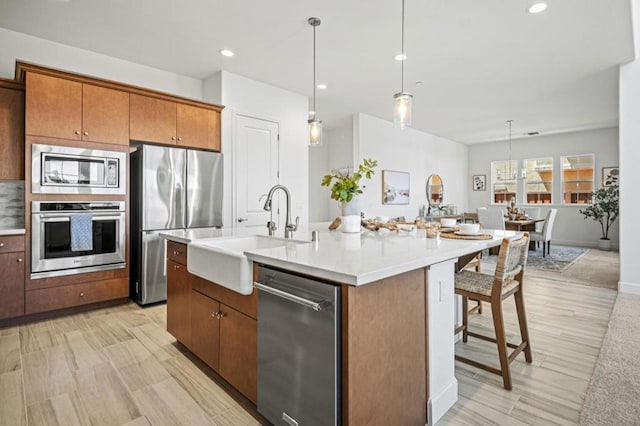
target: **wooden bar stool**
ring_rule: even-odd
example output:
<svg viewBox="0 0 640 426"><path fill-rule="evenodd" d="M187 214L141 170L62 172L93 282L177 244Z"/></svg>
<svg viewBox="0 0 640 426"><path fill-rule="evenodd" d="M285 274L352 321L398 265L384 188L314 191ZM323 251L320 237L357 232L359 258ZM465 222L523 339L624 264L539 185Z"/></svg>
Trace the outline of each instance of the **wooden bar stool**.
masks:
<svg viewBox="0 0 640 426"><path fill-rule="evenodd" d="M505 389L511 390L512 386L509 363L515 359L520 352L524 351L526 362L532 363L532 355L528 332L523 296L523 278L528 252L529 234L525 232L519 240L503 239L500 249L494 276L478 273L463 269L455 276L455 293L463 297L463 324L455 330L456 334L463 332L462 341L466 343L469 336L492 342L497 344L500 363L500 369L460 356L456 355L454 359L502 376ZM468 330L468 299L490 302L496 338L482 335ZM507 342L502 309L502 300L514 295L522 342L518 345ZM515 348L511 354L507 354L507 347Z"/></svg>

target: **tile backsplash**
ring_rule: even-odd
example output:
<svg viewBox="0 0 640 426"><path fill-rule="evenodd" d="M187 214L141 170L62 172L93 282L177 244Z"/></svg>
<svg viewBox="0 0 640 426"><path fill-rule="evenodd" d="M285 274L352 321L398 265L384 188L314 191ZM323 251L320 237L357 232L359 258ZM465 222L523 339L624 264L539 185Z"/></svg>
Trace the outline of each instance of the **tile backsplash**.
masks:
<svg viewBox="0 0 640 426"><path fill-rule="evenodd" d="M24 181L0 181L0 226L5 227L9 227L24 228Z"/></svg>

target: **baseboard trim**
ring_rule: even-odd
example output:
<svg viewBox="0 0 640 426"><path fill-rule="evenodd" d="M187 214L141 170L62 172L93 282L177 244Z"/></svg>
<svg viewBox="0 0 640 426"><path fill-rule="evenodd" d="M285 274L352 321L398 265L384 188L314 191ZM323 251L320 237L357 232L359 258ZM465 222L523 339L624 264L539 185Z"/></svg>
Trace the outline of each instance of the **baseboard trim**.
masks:
<svg viewBox="0 0 640 426"><path fill-rule="evenodd" d="M441 393L428 401L428 412L427 425L433 425L455 404L458 398L458 384L457 379L454 378L444 389Z"/></svg>
<svg viewBox="0 0 640 426"><path fill-rule="evenodd" d="M629 294L640 295L640 283L631 283L619 281L618 284L618 292L621 293Z"/></svg>
<svg viewBox="0 0 640 426"><path fill-rule="evenodd" d="M599 248L599 244L598 241L579 241L563 240L559 240L553 239L551 242L552 247L554 245L579 247L588 248ZM619 245L612 243L612 251L619 251Z"/></svg>

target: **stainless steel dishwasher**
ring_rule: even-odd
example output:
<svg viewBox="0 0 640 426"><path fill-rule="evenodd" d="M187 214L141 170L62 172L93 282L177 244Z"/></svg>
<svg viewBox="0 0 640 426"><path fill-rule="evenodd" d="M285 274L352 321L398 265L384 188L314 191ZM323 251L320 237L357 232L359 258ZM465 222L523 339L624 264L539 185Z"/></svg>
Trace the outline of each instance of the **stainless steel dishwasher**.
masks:
<svg viewBox="0 0 640 426"><path fill-rule="evenodd" d="M275 425L301 426L314 425L339 425L341 421L340 414L340 368L341 364L340 329L340 287L317 280L313 280L277 269L261 265L258 271L258 281L253 284L259 290L258 297L258 392L257 403L258 411Z"/></svg>

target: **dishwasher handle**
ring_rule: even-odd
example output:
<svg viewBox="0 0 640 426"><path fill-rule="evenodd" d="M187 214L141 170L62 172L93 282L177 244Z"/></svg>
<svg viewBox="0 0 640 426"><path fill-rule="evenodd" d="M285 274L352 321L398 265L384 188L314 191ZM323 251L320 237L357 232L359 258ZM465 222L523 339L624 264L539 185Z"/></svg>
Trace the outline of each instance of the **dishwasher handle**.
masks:
<svg viewBox="0 0 640 426"><path fill-rule="evenodd" d="M293 294L289 293L259 282L254 282L253 284L254 288L276 296L310 308L318 312L328 309L332 304L328 301L324 300L319 302L315 302Z"/></svg>

